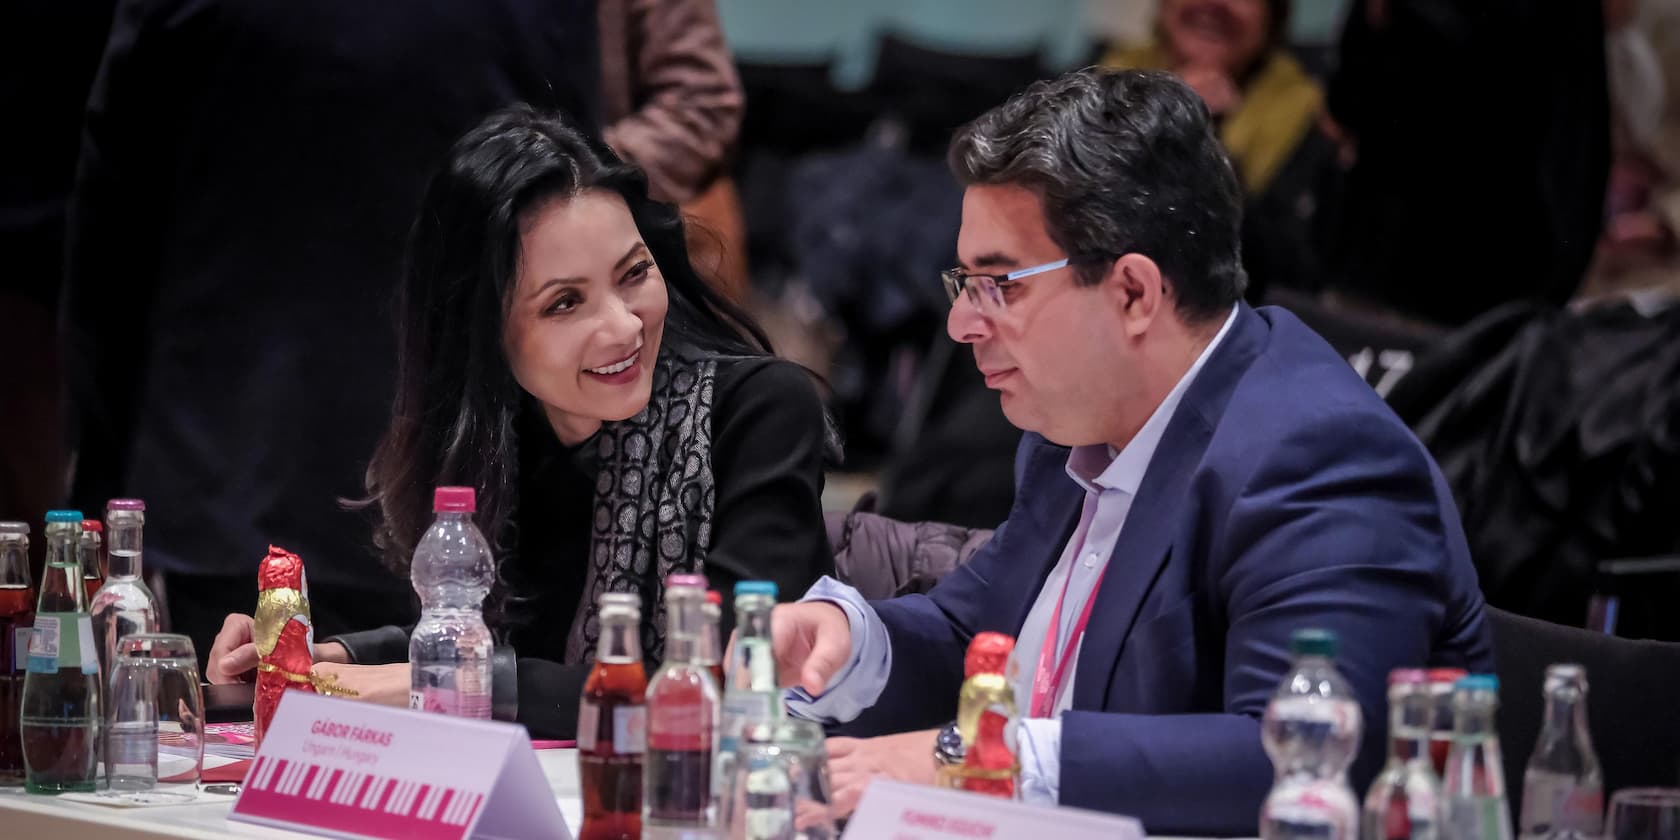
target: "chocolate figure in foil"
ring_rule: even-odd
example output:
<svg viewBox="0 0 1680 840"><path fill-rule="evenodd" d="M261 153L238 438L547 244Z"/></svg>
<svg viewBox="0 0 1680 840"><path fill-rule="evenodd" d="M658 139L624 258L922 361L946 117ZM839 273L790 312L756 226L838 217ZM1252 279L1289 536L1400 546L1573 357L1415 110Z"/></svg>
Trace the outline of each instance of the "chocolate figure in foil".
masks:
<svg viewBox="0 0 1680 840"><path fill-rule="evenodd" d="M284 690L312 691L330 695L353 696L353 692L342 688L329 679L311 675L313 632L309 608L303 560L279 547L271 546L258 571L259 595L254 618L254 639L259 656L254 706L256 738L260 745Z"/></svg>

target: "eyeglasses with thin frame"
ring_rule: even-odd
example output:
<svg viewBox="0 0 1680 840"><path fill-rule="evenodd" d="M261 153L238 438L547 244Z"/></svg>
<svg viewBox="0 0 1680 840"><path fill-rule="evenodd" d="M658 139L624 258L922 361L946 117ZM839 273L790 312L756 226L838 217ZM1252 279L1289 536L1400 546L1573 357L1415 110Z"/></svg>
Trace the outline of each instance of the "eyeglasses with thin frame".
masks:
<svg viewBox="0 0 1680 840"><path fill-rule="evenodd" d="M1068 267L1072 261L1067 258L1058 260L1002 274L970 273L959 267L946 270L940 274L950 302L954 305L959 295L966 291L971 302L983 311L1001 311L1007 309L1003 296L1003 287L1029 277Z"/></svg>

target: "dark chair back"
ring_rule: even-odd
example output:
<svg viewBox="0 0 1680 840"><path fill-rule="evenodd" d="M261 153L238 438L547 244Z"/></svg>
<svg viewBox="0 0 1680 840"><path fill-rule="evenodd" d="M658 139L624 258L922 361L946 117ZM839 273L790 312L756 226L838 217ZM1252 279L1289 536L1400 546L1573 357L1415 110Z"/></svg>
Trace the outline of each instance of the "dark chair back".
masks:
<svg viewBox="0 0 1680 840"><path fill-rule="evenodd" d="M1543 685L1546 666L1570 661L1585 666L1589 683L1588 708L1590 734L1603 769L1606 802L1617 789L1640 786L1673 786L1680 781L1680 643L1629 640L1521 616L1489 607L1501 686L1498 725L1513 820L1520 812L1524 770L1536 744L1544 713Z"/></svg>

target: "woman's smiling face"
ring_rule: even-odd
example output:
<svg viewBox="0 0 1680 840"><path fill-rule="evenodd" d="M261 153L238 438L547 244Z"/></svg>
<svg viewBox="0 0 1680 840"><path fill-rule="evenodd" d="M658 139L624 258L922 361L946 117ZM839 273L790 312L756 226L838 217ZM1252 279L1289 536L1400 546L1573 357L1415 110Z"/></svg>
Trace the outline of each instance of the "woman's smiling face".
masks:
<svg viewBox="0 0 1680 840"><path fill-rule="evenodd" d="M611 191L593 190L539 204L523 218L516 282L508 302L503 336L506 355L517 383L540 402L550 424L564 445L575 445L593 434L603 422L635 417L648 403L668 305L666 285L623 199Z"/></svg>

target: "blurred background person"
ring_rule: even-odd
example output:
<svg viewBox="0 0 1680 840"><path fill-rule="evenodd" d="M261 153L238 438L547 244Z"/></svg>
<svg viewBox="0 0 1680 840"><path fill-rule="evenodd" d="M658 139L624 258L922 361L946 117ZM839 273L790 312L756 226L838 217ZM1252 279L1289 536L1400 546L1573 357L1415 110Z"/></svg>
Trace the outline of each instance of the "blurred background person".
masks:
<svg viewBox="0 0 1680 840"><path fill-rule="evenodd" d="M602 107L605 139L621 156L641 166L648 175L654 198L681 205L704 229L691 231L691 244L698 267L737 303L746 296L745 232L737 190L726 169L740 125L744 103L740 81L720 25L714 0L601 0L597 9L602 61Z"/></svg>
<svg viewBox="0 0 1680 840"><path fill-rule="evenodd" d="M1612 116L1612 161L1605 210L1605 225L1583 295L1593 296L1614 293L1650 293L1669 298L1680 293L1680 249L1676 235L1680 230L1680 4L1671 0L1606 0L1607 50Z"/></svg>
<svg viewBox="0 0 1680 840"><path fill-rule="evenodd" d="M365 515L348 512L340 500L361 496L362 474L391 408L395 353L391 307L405 241L429 173L454 139L498 107L524 101L599 126L600 63L595 5L584 0L503 0L433 5L345 4L328 0L126 0L120 3L88 108L69 220L69 255L64 298L77 465L70 501L92 511L114 496L139 496L149 501L147 569L159 573L172 627L191 636L202 657L227 613L250 610L257 564L272 540L305 558L318 635L414 619L411 587L379 565Z"/></svg>
<svg viewBox="0 0 1680 840"><path fill-rule="evenodd" d="M1323 111L1322 87L1289 51L1290 0L1162 0L1152 40L1108 51L1103 62L1116 67L1172 71L1200 94L1214 116L1219 135L1238 174L1245 194L1243 257L1249 275L1248 300L1259 302L1274 283L1315 291L1320 282L1314 223L1318 206L1316 194L1335 170L1335 146L1318 128Z"/></svg>

